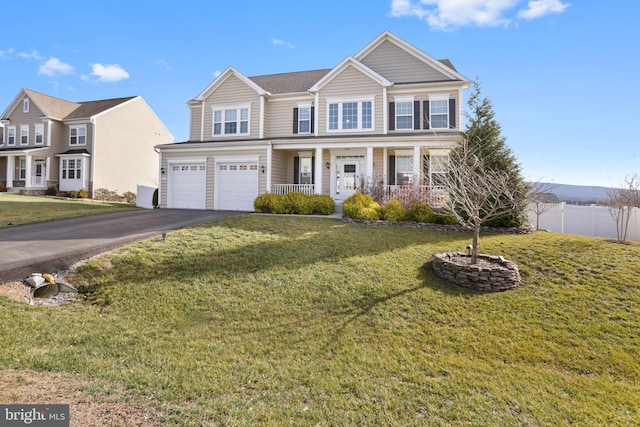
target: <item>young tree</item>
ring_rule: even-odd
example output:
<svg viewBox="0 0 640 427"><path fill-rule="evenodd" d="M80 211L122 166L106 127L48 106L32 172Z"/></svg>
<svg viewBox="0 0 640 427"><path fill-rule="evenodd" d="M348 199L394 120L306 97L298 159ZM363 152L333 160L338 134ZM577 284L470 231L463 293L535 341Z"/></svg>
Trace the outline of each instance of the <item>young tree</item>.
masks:
<svg viewBox="0 0 640 427"><path fill-rule="evenodd" d="M617 241L622 242L626 241L629 223L633 208L640 208L640 175L636 174L626 176L623 186L619 188L611 188L607 194L607 205L610 213L616 224Z"/></svg>
<svg viewBox="0 0 640 427"><path fill-rule="evenodd" d="M449 156L448 172L440 175L438 179L438 185L442 185L446 190L448 195L444 202L444 212L453 216L463 225L470 228L473 232L473 242L471 252L473 265L477 263L480 228L493 220L511 212L523 210L523 201L518 188L515 192L510 177L507 172L490 168L483 154L477 145L472 147L465 139Z"/></svg>
<svg viewBox="0 0 640 427"><path fill-rule="evenodd" d="M557 196L553 193L557 186L556 184L548 183L538 181L528 185L528 194L527 199L529 204L533 206L534 211L536 215L536 230L539 230L540 216L545 212L551 209L553 205L560 202Z"/></svg>
<svg viewBox="0 0 640 427"><path fill-rule="evenodd" d="M463 134L471 150L481 155L484 169L488 171L502 171L508 178L508 187L510 195L519 200L513 211L506 211L490 220L486 225L498 227L515 227L522 226L526 220L526 208L527 186L521 174L521 168L514 154L506 144L506 140L502 135L501 127L495 118L495 112L491 103L488 99L482 96L479 81L473 81L472 92L467 104L469 109L466 113L467 123ZM509 205L509 200L505 199L505 204Z"/></svg>

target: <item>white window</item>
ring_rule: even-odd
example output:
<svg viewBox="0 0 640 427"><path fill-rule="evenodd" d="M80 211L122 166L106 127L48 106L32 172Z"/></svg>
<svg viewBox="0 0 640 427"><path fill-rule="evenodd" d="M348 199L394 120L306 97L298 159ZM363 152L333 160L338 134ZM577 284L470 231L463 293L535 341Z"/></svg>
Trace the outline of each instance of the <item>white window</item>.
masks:
<svg viewBox="0 0 640 427"><path fill-rule="evenodd" d="M28 145L29 139L29 126L27 125L21 125L20 128L20 145Z"/></svg>
<svg viewBox="0 0 640 427"><path fill-rule="evenodd" d="M62 179L81 179L81 167L82 159L62 159Z"/></svg>
<svg viewBox="0 0 640 427"><path fill-rule="evenodd" d="M311 133L311 107L309 106L298 107L298 133Z"/></svg>
<svg viewBox="0 0 640 427"><path fill-rule="evenodd" d="M312 184L312 157L299 157L299 175L298 184Z"/></svg>
<svg viewBox="0 0 640 427"><path fill-rule="evenodd" d="M6 128L7 130L7 145L11 145L12 146L16 144L16 128L15 126L11 126Z"/></svg>
<svg viewBox="0 0 640 427"><path fill-rule="evenodd" d="M40 145L44 144L44 124L36 124L35 127L35 144Z"/></svg>
<svg viewBox="0 0 640 427"><path fill-rule="evenodd" d="M413 155L396 155L395 158L396 185L407 185L412 184L414 180L413 159Z"/></svg>
<svg viewBox="0 0 640 427"><path fill-rule="evenodd" d="M86 145L86 125L80 125L78 126L70 126L70 136L69 145Z"/></svg>
<svg viewBox="0 0 640 427"><path fill-rule="evenodd" d="M213 109L213 136L228 135L235 135L239 134L244 135L249 135L249 108L237 108L233 109Z"/></svg>
<svg viewBox="0 0 640 427"><path fill-rule="evenodd" d="M360 101L330 102L328 105L328 131L357 130L370 130L374 128L373 115L373 101L369 100L364 100Z"/></svg>
<svg viewBox="0 0 640 427"><path fill-rule="evenodd" d="M28 113L29 111L29 98L24 98L23 101L23 111L24 113Z"/></svg>
<svg viewBox="0 0 640 427"><path fill-rule="evenodd" d="M414 125L414 120L413 116L414 108L414 104L412 100L410 101L400 101L396 102L395 110L396 118L396 130L407 129L413 129Z"/></svg>
<svg viewBox="0 0 640 427"><path fill-rule="evenodd" d="M443 99L439 100L430 100L430 118L431 128L445 128L445 129L449 127L449 104L448 99Z"/></svg>

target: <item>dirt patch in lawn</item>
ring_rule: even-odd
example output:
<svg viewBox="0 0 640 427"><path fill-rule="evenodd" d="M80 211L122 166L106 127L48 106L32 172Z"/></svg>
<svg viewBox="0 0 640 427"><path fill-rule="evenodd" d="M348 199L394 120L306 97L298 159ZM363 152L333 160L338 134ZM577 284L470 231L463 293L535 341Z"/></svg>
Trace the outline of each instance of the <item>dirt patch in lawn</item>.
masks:
<svg viewBox="0 0 640 427"><path fill-rule="evenodd" d="M143 427L160 425L161 412L155 409L153 399L136 397L135 401L128 397L125 388L109 387L89 381L81 380L69 374L22 370L6 369L0 371L0 404L69 404L70 414L70 427L91 427L119 425L124 426L136 426ZM93 390L109 390L97 392Z"/></svg>

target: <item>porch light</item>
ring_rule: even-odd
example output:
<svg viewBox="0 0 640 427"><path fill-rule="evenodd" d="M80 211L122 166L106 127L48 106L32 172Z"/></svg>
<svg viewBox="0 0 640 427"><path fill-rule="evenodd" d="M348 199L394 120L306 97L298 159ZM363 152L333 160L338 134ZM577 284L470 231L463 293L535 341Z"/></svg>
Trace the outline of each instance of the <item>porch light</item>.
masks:
<svg viewBox="0 0 640 427"><path fill-rule="evenodd" d="M266 171L265 165L261 165L260 168L261 173L263 173L263 175Z"/></svg>
<svg viewBox="0 0 640 427"><path fill-rule="evenodd" d="M161 173L163 176L166 172L164 167L161 167Z"/></svg>
<svg viewBox="0 0 640 427"><path fill-rule="evenodd" d="M328 162L326 162L325 166L328 171L330 168L330 163Z"/></svg>

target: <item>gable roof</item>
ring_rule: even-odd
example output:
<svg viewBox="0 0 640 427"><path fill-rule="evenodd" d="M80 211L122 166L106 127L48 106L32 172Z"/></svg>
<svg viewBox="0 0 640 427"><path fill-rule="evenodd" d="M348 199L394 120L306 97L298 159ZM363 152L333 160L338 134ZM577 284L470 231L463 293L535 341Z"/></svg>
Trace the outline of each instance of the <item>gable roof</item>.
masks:
<svg viewBox="0 0 640 427"><path fill-rule="evenodd" d="M50 118L61 120L89 118L132 99L137 98L135 96L102 100L79 102L73 102L41 93L29 89L23 88L18 94L7 110L3 113L3 117L8 116L11 112L25 95L40 109L44 115Z"/></svg>
<svg viewBox="0 0 640 427"><path fill-rule="evenodd" d="M457 72L457 71L449 59L437 60L426 53L405 41L389 31L386 30L377 37L357 53L354 57L356 60L361 61L368 55L385 42L389 42L397 46L405 51L441 73L452 80L469 81L468 79Z"/></svg>
<svg viewBox="0 0 640 427"><path fill-rule="evenodd" d="M323 78L310 88L311 93L319 90L334 78L345 70L346 68L351 67L355 68L373 80L377 82L382 86L388 87L394 84L388 80L352 57L347 57L327 74Z"/></svg>
<svg viewBox="0 0 640 427"><path fill-rule="evenodd" d="M229 66L219 75L201 92L191 101L201 101L205 99L228 79L232 76L235 76L249 87L261 95L268 94L268 91L261 87L238 71L233 67Z"/></svg>

